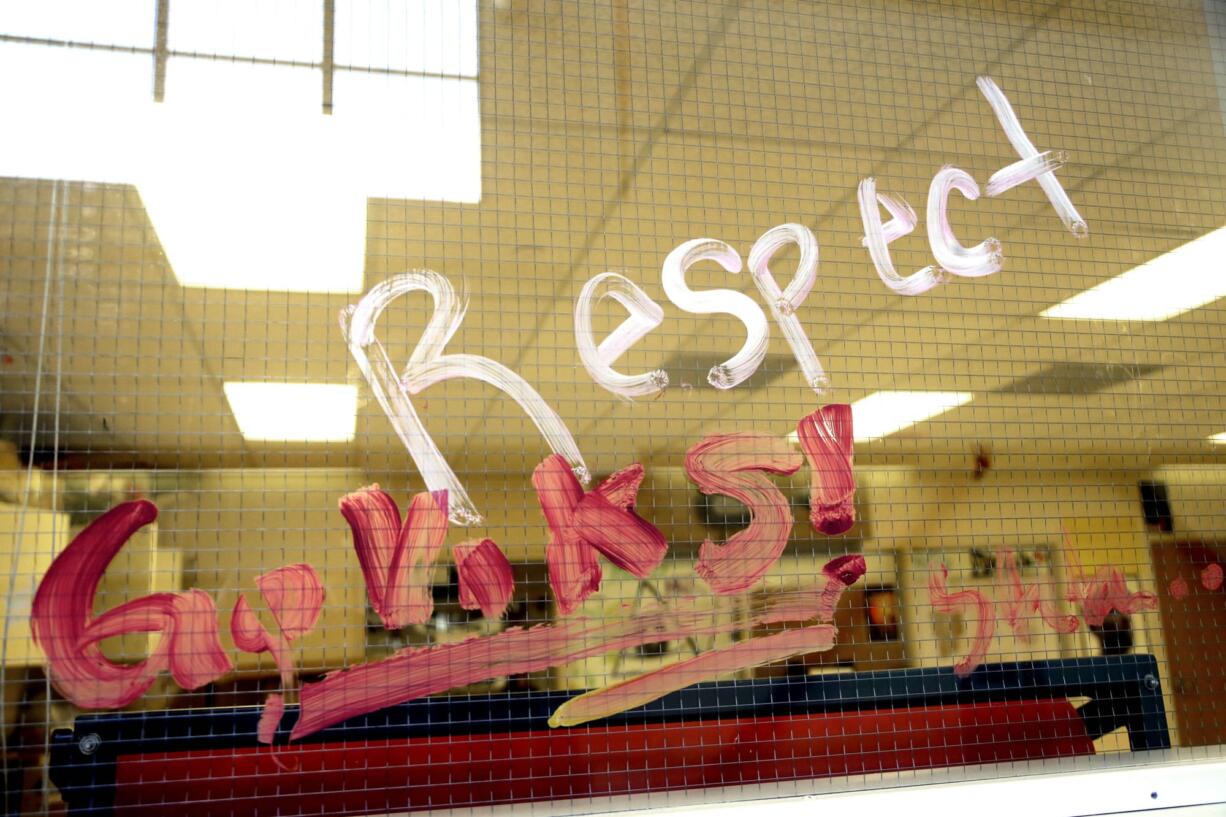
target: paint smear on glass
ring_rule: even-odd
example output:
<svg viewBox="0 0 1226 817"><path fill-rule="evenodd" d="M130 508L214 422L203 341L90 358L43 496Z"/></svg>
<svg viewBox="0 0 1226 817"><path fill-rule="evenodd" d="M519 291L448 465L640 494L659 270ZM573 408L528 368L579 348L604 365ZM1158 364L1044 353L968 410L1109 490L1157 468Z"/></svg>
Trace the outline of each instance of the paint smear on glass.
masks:
<svg viewBox="0 0 1226 817"><path fill-rule="evenodd" d="M1114 610L1123 615L1157 609L1157 596L1151 592L1130 590L1122 571L1114 567L1102 566L1089 579L1077 578L1070 581L1067 597L1081 612L1082 617L1088 626L1102 626L1107 616ZM1074 575L1081 574L1075 556L1069 556L1075 568Z"/></svg>
<svg viewBox="0 0 1226 817"><path fill-rule="evenodd" d="M767 231L754 243L749 255L749 271L762 296L789 345L809 387L821 396L829 387L829 380L796 313L816 283L819 254L818 242L811 231L802 224L783 224ZM770 261L777 252L789 244L796 244L800 250L796 271L785 290L780 289L769 267Z"/></svg>
<svg viewBox="0 0 1226 817"><path fill-rule="evenodd" d="M1063 151L1048 151L1021 159L992 174L985 189L988 196L995 197L1026 182L1033 180L1046 173L1051 173L1063 166L1067 160L1067 153Z"/></svg>
<svg viewBox="0 0 1226 817"><path fill-rule="evenodd" d="M991 237L972 247L965 247L957 239L948 217L948 198L951 190L958 190L968 201L977 199L981 191L972 177L962 169L945 165L933 178L930 185L927 209L927 228L930 246L934 256L940 266L952 274L965 277L977 277L990 275L1002 270L1004 260L999 240Z"/></svg>
<svg viewBox="0 0 1226 817"><path fill-rule="evenodd" d="M1004 548L998 555L997 560L1002 569L1001 574L1004 579L1003 599L999 599L999 605L1003 608L1005 619L1013 631L1025 634L1027 616L1038 613L1047 626L1059 633L1071 633L1076 631L1079 625L1079 621L1076 615L1065 615L1043 602L1040 595L1040 586L1036 584L1023 584L1016 554L1011 548Z"/></svg>
<svg viewBox="0 0 1226 817"><path fill-rule="evenodd" d="M31 626L34 642L45 652L50 681L63 696L83 709L121 708L137 700L152 684L161 670L168 669L176 682L185 689L195 689L220 677L232 668L220 644L215 604L210 596L198 590L147 595L114 608L93 619L91 615L97 587L108 564L136 531L157 519L157 506L146 500L121 503L92 522L55 558L39 585L32 604ZM145 660L127 665L106 659L99 646L102 640L124 634L161 632L158 644Z"/></svg>
<svg viewBox="0 0 1226 817"><path fill-rule="evenodd" d="M977 86L992 108L1008 139L1014 149L1023 160L1033 160L1040 154L1025 132L1009 101L1002 91L990 77L981 76L977 78ZM1036 179L1067 229L1077 238L1084 238L1088 233L1088 227L1065 192L1053 169L1040 173Z"/></svg>
<svg viewBox="0 0 1226 817"><path fill-rule="evenodd" d="M1220 589L1223 585L1223 569L1221 565L1217 563L1211 563L1202 570L1200 576L1200 580L1203 587L1208 590L1213 591Z"/></svg>
<svg viewBox="0 0 1226 817"><path fill-rule="evenodd" d="M831 624L789 630L741 642L725 648L701 654L664 668L635 677L595 691L576 696L560 706L548 720L552 727L573 726L608 717L655 700L670 692L676 691L697 683L799 655L826 651L834 647L837 631Z"/></svg>
<svg viewBox="0 0 1226 817"><path fill-rule="evenodd" d="M685 460L686 473L704 495L727 495L748 507L750 515L748 527L734 534L721 546L708 539L701 544L695 570L714 592L721 594L739 593L753 585L773 566L785 548L794 522L788 501L766 474L791 475L803 465L803 458L786 439L749 432L709 436L688 450Z"/></svg>
<svg viewBox="0 0 1226 817"><path fill-rule="evenodd" d="M661 563L667 551L667 541L658 529L634 513L634 503L644 475L642 465L635 464L618 472L590 492L585 493L564 460L557 455L550 455L533 471L532 482L549 529L546 559L550 583L560 614L566 615L574 611L586 597L599 588L602 574L597 552L619 567L640 578L646 577Z"/></svg>
<svg viewBox="0 0 1226 817"><path fill-rule="evenodd" d="M259 743L271 744L284 714L285 705L283 696L278 693L270 693L267 698L257 725L257 739Z"/></svg>
<svg viewBox="0 0 1226 817"><path fill-rule="evenodd" d="M480 609L486 618L497 619L502 615L511 600L514 587L513 571L512 566L493 540L487 539L462 542L453 546L452 551L458 574L459 601L462 608L468 610Z"/></svg>
<svg viewBox="0 0 1226 817"><path fill-rule="evenodd" d="M1182 577L1176 577L1170 581L1168 588L1169 592L1173 599L1178 600L1184 600L1190 595L1190 588L1188 582Z"/></svg>
<svg viewBox="0 0 1226 817"><path fill-rule="evenodd" d="M445 347L460 326L467 308L467 301L444 276L430 270L417 270L384 280L340 315L341 328L351 353L431 492L446 491L449 497L451 521L459 525L479 524L481 517L458 478L427 431L412 402L412 396L446 379L474 379L489 384L511 397L535 424L551 450L565 458L583 485L589 481L588 470L568 427L532 386L513 370L489 358L468 354L445 354ZM398 373L381 341L375 333L376 322L391 303L412 292L426 292L434 301L434 310L402 373Z"/></svg>
<svg viewBox="0 0 1226 817"><path fill-rule="evenodd" d="M916 214L909 204L902 198L876 192L876 180L870 177L861 181L858 190L858 200L865 233L861 242L867 249L881 280L893 291L906 296L915 296L931 290L946 280L946 275L940 268L930 265L905 277L898 274L892 260L888 245L914 231L917 223ZM878 206L884 207L891 214L891 220L883 225Z"/></svg>
<svg viewBox="0 0 1226 817"><path fill-rule="evenodd" d="M975 629L967 656L953 667L957 677L967 677L983 662L991 643L995 626L995 612L993 603L987 596L976 590L963 590L956 593L950 593L947 586L948 570L944 564L929 577L930 602L934 611L947 614L960 610L968 610Z"/></svg>
<svg viewBox="0 0 1226 817"><path fill-rule="evenodd" d="M765 314L757 303L743 293L726 289L699 291L692 290L685 281L687 269L701 261L713 260L730 273L741 272L742 261L738 253L727 243L715 239L703 238L686 241L670 252L663 265L661 277L665 294L678 308L694 314L732 314L745 326L746 338L741 348L733 357L713 367L708 374L708 382L717 389L731 389L751 376L765 359L769 339L769 326Z"/></svg>
<svg viewBox="0 0 1226 817"><path fill-rule="evenodd" d="M255 582L278 627L277 634L270 633L260 622L243 594L239 595L231 616L230 631L236 647L250 653L270 652L279 673L283 692L292 690L295 675L291 652L291 642L313 629L321 613L325 592L316 572L309 564L300 563L281 567L257 577ZM284 696L280 693L269 693L257 730L257 739L270 744L284 710Z"/></svg>
<svg viewBox="0 0 1226 817"><path fill-rule="evenodd" d="M367 587L370 603L387 629L393 630L428 621L433 611L431 572L446 537L449 497L446 491L417 494L411 499L402 524L399 510L394 500L376 484L343 496L339 502L340 510L352 529L354 545Z"/></svg>
<svg viewBox="0 0 1226 817"><path fill-rule="evenodd" d="M626 400L658 393L667 387L670 378L662 369L634 375L625 375L613 369L612 365L637 342L663 322L663 310L635 283L618 273L606 272L594 277L586 283L576 301L574 316L576 341L580 359L591 378L601 387ZM608 297L621 304L629 314L627 318L597 346L592 329L592 312L596 304Z"/></svg>
<svg viewBox="0 0 1226 817"><path fill-rule="evenodd" d="M833 626L819 625L790 630L737 643L729 647L710 651L685 660L570 699L555 711L549 721L551 726L572 726L607 717L650 702L664 695L706 680L800 655L826 651L834 646L837 631ZM865 572L864 557L853 555L832 560L822 569L827 581L820 592L814 618L820 622L832 622L835 609L845 590Z"/></svg>
<svg viewBox="0 0 1226 817"><path fill-rule="evenodd" d="M388 658L338 672L302 687L300 716L290 736L295 740L354 716L495 677L537 671L610 652L631 649L647 643L717 635L774 623L811 621L829 607L821 590L805 587L744 600L710 594L681 598L661 607L633 610L626 604L624 616L594 618L579 616L554 624L525 628L512 628L495 635L449 644L405 649ZM855 562L849 562L847 575L854 573Z"/></svg>
<svg viewBox="0 0 1226 817"><path fill-rule="evenodd" d="M824 534L833 535L844 533L855 524L854 498L855 484L853 469L853 421L851 407L847 404L832 404L823 407L802 419L798 424L797 433L802 449L811 469L810 516L813 527Z"/></svg>
<svg viewBox="0 0 1226 817"><path fill-rule="evenodd" d="M314 568L310 564L300 563L281 567L257 577L255 583L284 636L292 641L312 630L319 619L325 597L325 590Z"/></svg>

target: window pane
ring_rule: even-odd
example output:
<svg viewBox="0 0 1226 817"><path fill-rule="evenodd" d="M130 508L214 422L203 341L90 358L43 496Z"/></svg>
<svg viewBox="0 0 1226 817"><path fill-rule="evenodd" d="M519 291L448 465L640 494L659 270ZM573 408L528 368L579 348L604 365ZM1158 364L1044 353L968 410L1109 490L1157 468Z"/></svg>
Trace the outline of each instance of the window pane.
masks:
<svg viewBox="0 0 1226 817"><path fill-rule="evenodd" d="M471 0L421 0L415 2L374 3L362 0L339 0L336 4L335 40L335 58L338 64L384 69L471 76L478 74L477 21L476 3Z"/></svg>
<svg viewBox="0 0 1226 817"><path fill-rule="evenodd" d="M167 42L173 51L311 62L321 62L323 29L321 0L172 0Z"/></svg>
<svg viewBox="0 0 1226 817"><path fill-rule="evenodd" d="M0 33L19 36L111 45L153 48L155 37L155 0L27 0L23 2L8 0L0 5Z"/></svg>

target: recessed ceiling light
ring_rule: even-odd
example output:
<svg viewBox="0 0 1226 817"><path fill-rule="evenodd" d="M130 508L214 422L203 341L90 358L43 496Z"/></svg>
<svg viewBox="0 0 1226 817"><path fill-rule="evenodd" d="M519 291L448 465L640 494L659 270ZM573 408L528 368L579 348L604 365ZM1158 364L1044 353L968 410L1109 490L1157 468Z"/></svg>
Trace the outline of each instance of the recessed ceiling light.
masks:
<svg viewBox="0 0 1226 817"><path fill-rule="evenodd" d="M1223 257L1226 253L1226 228L1220 228L1104 282L1040 313L1044 318L1127 321L1163 321L1226 296L1226 275L1222 271Z"/></svg>
<svg viewBox="0 0 1226 817"><path fill-rule="evenodd" d="M249 441L347 442L354 438L356 425L357 389L355 385L315 383L279 383L230 381L223 384L224 392L241 433Z"/></svg>
<svg viewBox="0 0 1226 817"><path fill-rule="evenodd" d="M1226 432L1222 432L1217 434L1212 435L1208 438L1211 443L1219 445L1226 445Z"/></svg>
<svg viewBox="0 0 1226 817"><path fill-rule="evenodd" d="M973 394L967 392L911 391L878 391L852 404L854 441L861 442L879 439L963 405L973 399Z"/></svg>

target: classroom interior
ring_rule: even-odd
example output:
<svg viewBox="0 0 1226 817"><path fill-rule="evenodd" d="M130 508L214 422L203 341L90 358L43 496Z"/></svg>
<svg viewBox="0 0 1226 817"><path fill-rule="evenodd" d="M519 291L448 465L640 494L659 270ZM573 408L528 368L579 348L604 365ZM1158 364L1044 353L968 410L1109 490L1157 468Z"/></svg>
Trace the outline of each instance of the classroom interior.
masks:
<svg viewBox="0 0 1226 817"><path fill-rule="evenodd" d="M428 486L351 354L337 317L377 283L407 270L432 269L463 288L469 306L446 351L490 357L521 375L564 420L596 481L636 462L646 469L635 510L668 538L666 560L643 580L605 561L603 585L574 613L602 619L706 592L693 567L703 540L722 542L749 522L742 507L705 498L685 472L686 451L710 434L752 431L785 439L812 410L888 391L948 396L931 417L855 442L856 526L830 537L809 525L809 470L774 479L795 514L786 552L746 599L810 584L832 557L862 553L869 572L840 602L836 648L737 672L741 679L952 665L967 655L977 622L933 609L929 580L946 567L950 586L1004 598L1015 575L1037 587L1050 610L1076 614L1068 589L1092 576L1118 573L1130 590L1153 594L1151 607L1058 634L1034 610L1012 627L999 617L986 662L1154 654L1174 745L1195 752L1226 745L1226 596L1201 575L1226 554L1226 288L1178 314L1059 318L1042 312L1201 239L1201 253L1179 256L1218 280L1226 236L1226 15L1215 3L971 2L839 4L770 1L571 4L480 0L406 20L368 20L342 2L319 30L249 9L198 42L177 34L193 15L171 16L167 45L132 45L122 32L49 33L0 22L0 67L30 72L29 87L0 89L15 117L0 140L0 582L6 770L27 809L43 802L46 736L80 712L50 686L28 624L32 597L52 558L105 510L136 498L152 499L160 513L110 564L94 604L98 612L152 592L203 589L224 617L243 593L268 623L254 579L281 564L310 563L327 591L320 624L292 645L301 680L384 658L405 647L446 643L559 620L546 569L547 528L531 478L551 448L523 409L502 390L470 378L437 381L412 398L421 421L484 518L452 529L434 571L432 620L388 631L372 611L339 498L376 483L402 507ZM739 349L746 331L734 315L684 312L665 293L660 269L675 246L701 236L725 240L743 257L766 230L786 222L807 226L821 247L815 287L796 315L830 382L816 395L774 320L764 363L736 389L711 388L707 370ZM919 227L889 246L902 276L932 263L925 206L933 174L953 163L981 183L1019 157L975 83L984 74L998 82L1037 149L1068 152L1057 174L1089 229L1072 235L1037 182L975 200L952 195L948 212L964 245L997 236L1004 269L907 297L884 285L865 246L856 189L868 176L919 211ZM667 371L670 385L655 396L624 400L595 384L576 351L574 302L585 282L605 270L623 273L663 308L663 321L615 363L620 372ZM493 678L453 693L591 689L764 633L751 627L598 655L541 672ZM335 439L277 439L244 429L230 384L329 384L349 396L348 427ZM164 674L132 710L257 705L282 682L270 655L238 651L221 627L235 670L201 689L183 690ZM461 607L449 547L492 538L514 565L516 588L507 614L495 621ZM419 292L388 311L378 332L397 367L407 362L435 306ZM752 278L703 262L687 273L693 289L729 288L762 303ZM302 394L258 418L294 430L323 405ZM153 639L133 633L103 643L118 662L143 658ZM592 318L599 339L626 317L620 304L602 303ZM771 264L782 285L799 261L789 246ZM1127 753L1127 739L1106 735L1099 751Z"/></svg>

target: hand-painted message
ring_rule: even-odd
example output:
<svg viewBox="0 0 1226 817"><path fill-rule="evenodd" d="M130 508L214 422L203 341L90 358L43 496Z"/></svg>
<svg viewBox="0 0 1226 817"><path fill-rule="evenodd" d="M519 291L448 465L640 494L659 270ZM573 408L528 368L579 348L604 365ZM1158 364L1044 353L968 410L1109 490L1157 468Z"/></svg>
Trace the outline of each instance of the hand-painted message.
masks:
<svg viewBox="0 0 1226 817"><path fill-rule="evenodd" d="M806 626L717 649L576 698L554 713L553 725L573 725L615 714L695 682L793 656L831 649L835 639L833 612L844 590L866 572L861 556L838 557L824 566L822 584L755 602L747 617L735 615L728 597L744 592L760 580L781 555L794 524L787 500L764 474L796 472L807 458L813 463L814 525L827 533L845 530L854 520L850 407L832 404L801 420L803 456L782 438L759 434L715 435L693 446L686 458L687 472L703 492L726 494L749 507L752 523L722 545L704 542L695 568L710 592L669 601L656 611L597 619L577 615L549 625L508 629L495 635L452 644L404 650L387 659L334 674L300 688L300 715L290 736L297 739L350 717L497 676L537 671L592 656L651 643L784 622L801 622ZM87 526L52 563L34 599L32 619L33 638L47 655L50 680L66 698L85 708L125 707L146 691L163 668L188 690L216 680L233 667L221 646L214 600L200 590L145 596L92 619L92 600L106 568L131 535L158 516L153 502L137 500L115 507ZM532 479L549 533L546 555L550 585L558 610L565 618L601 587L601 557L639 577L647 577L661 564L669 547L662 532L634 511L645 470L635 463L585 492L565 458L550 454L535 470ZM338 508L348 523L372 608L388 630L427 621L433 613L430 573L442 551L448 526L446 490L419 493L411 499L403 518L393 498L374 484L341 497ZM258 576L255 583L276 622L277 632L269 633L241 594L230 615L230 633L238 650L271 653L287 694L295 684L290 645L316 625L324 603L323 585L310 565L295 563ZM497 617L506 609L514 586L511 565L494 541L487 539L458 543L453 549L463 606ZM161 632L159 644L146 660L131 666L110 660L97 647L102 639L133 632ZM284 712L285 696L270 694L259 727L259 739L271 742ZM837 525L824 524L833 506Z"/></svg>
<svg viewBox="0 0 1226 817"><path fill-rule="evenodd" d="M846 532L855 522L851 408L828 404L799 421L799 452L781 436L747 431L709 436L688 449L684 470L701 492L731 497L749 508L749 525L721 542L703 541L694 568L706 591L669 600L652 610L596 619L574 614L602 582L601 558L642 579L654 573L669 551L663 533L635 511L645 469L633 463L592 488L588 467L567 425L524 378L492 358L444 351L465 317L466 301L444 275L421 269L382 282L341 314L341 329L351 354L427 485L404 510L376 484L340 498L372 609L388 630L428 621L434 609L429 577L443 550L449 524L472 525L483 518L416 412L412 397L444 379L469 378L488 383L511 397L534 422L551 452L535 469L531 478L548 532L545 562L560 621L451 644L414 648L301 685L292 740L374 710L494 677L533 671L650 643L788 622L802 625L719 648L573 698L552 714L551 725L568 726L603 718L705 679L833 647L834 610L844 592L866 572L862 556L842 556L827 563L816 585L739 602L733 600L760 582L784 552L793 524L790 505L768 475L791 475L807 464L811 474L811 524L826 536ZM131 535L157 517L155 505L139 499L113 508L89 525L55 560L38 589L32 609L32 632L46 656L51 681L68 699L85 708L124 707L139 698L163 669L190 690L230 672L213 600L200 590L147 595L94 618L91 607L104 570ZM877 192L875 179L865 179L858 190L865 246L881 280L898 294L919 295L952 276L980 277L1003 268L1001 244L993 237L967 248L958 241L946 211L951 191L976 200L981 190L969 173L948 165L934 174L927 198L928 239L936 264L901 277L890 260L889 245L916 229L917 215L902 197ZM573 313L579 360L596 384L625 400L652 395L670 384L663 369L628 376L611 368L623 354L664 321L664 310L627 276L608 271L590 279L578 295ZM281 675L282 691L268 696L258 738L272 742L293 687L292 643L316 627L324 602L324 587L311 565L295 563L262 574L255 583L277 626L269 632L241 594L230 614L230 634L239 651L270 654ZM751 277L812 391L822 396L830 381L797 315L818 280L819 246L809 228L786 223L766 231L748 252ZM685 281L692 265L712 260L732 274L742 270L741 254L723 240L700 238L679 244L664 260L660 279L670 302L690 314L730 313L744 326L745 340L732 356L712 367L707 379L716 389L731 390L758 370L769 346L770 320L753 298L730 289L695 291ZM985 192L994 197L1032 179L1041 186L1067 228L1080 238L1087 228L1055 176L1065 154L1036 150L1000 89L986 76L978 84L1020 159L991 175ZM943 572L930 580L931 603L939 612L968 607L977 626L971 650L955 671L966 675L987 655L999 605L1011 627L1036 610L1051 627L1068 633L1078 620L1047 609L1013 571L1006 598L995 603L977 591L948 592ZM493 618L503 614L512 597L515 579L509 562L493 539L479 539L453 546L461 605ZM413 291L429 294L435 309L402 370L397 370L375 329L387 306ZM1129 592L1120 575L1101 573L1069 590L1088 624L1113 610L1145 609L1152 596ZM156 648L139 664L121 664L104 656L99 642L125 633L160 633ZM591 327L594 307L606 297L620 303L629 316L599 344ZM791 243L800 250L796 270L782 289L770 268L772 257Z"/></svg>
<svg viewBox="0 0 1226 817"><path fill-rule="evenodd" d="M999 616L1003 614L1005 621L1015 633L1025 635L1031 615L1037 614L1045 626L1058 633L1072 633L1078 629L1082 620L1089 627L1101 627L1112 610L1124 615L1156 609L1158 600L1153 593L1130 590L1121 570L1104 565L1090 575L1081 572L1072 554L1075 576L1068 582L1065 598L1080 615L1065 614L1041 600L1041 586L1023 582L1016 555L1011 549L1003 549L995 556L995 564L1001 567L1001 578L994 599L980 589L965 589L951 593L948 588L948 569L943 565L929 576L929 596L932 609L939 613L963 612L973 625L968 654L953 667L959 677L968 675L983 662L990 648Z"/></svg>

